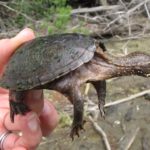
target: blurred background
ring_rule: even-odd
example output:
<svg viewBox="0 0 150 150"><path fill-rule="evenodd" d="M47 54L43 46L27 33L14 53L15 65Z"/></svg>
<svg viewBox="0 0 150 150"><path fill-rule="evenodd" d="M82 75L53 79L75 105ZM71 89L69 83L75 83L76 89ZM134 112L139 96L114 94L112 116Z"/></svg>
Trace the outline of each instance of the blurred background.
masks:
<svg viewBox="0 0 150 150"><path fill-rule="evenodd" d="M150 0L7 0L3 1L0 1L0 39L15 36L22 28L29 27L35 31L36 36L41 36L58 33L81 33L90 35L102 41L105 45L109 53L118 56L123 56L134 51L141 51L150 53ZM59 113L60 119L58 127L55 130L49 137L43 139L41 143L37 149L40 150L130 150L150 150L150 99L150 79L141 77L129 76L131 77L120 77L113 79L107 81L106 115L105 119L101 118L97 105L97 96L95 91L92 86L88 84L83 86L81 89L85 99L85 116L86 122L84 127L86 131L82 131L79 138L77 136L73 142L69 136L70 128L72 121L72 106L65 97L58 93L53 91L45 91L45 96L53 102Z"/></svg>

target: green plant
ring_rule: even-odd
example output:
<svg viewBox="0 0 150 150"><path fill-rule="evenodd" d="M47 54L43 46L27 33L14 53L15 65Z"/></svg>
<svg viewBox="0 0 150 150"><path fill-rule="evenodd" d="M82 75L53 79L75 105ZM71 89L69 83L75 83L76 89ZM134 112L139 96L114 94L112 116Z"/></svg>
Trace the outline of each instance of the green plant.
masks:
<svg viewBox="0 0 150 150"><path fill-rule="evenodd" d="M57 8L56 11L56 17L54 21L54 25L58 28L61 29L65 27L68 22L70 18L70 12L71 8L69 7L63 8L65 7L60 7L62 8Z"/></svg>
<svg viewBox="0 0 150 150"><path fill-rule="evenodd" d="M64 112L62 112L58 115L60 116L59 123L59 125L63 128L71 125L72 124L72 120L68 113Z"/></svg>
<svg viewBox="0 0 150 150"><path fill-rule="evenodd" d="M18 27L23 27L26 22L29 23L33 23L34 21L39 20L44 20L48 26L47 27L48 33L52 33L52 30L59 31L63 29L64 30L70 18L71 7L70 6L66 6L66 0L20 0L13 0L13 1L9 3L9 6L15 10L16 10L15 21L18 25ZM50 27L49 25L53 26L55 27ZM27 19L30 18L32 19ZM33 19L33 22L32 21Z"/></svg>

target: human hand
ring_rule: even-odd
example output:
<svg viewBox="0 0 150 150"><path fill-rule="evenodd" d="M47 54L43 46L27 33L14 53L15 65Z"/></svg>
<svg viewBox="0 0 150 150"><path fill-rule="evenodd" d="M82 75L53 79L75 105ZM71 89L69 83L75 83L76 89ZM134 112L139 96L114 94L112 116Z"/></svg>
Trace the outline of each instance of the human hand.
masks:
<svg viewBox="0 0 150 150"><path fill-rule="evenodd" d="M0 134L4 133L8 131L12 131L12 133L8 135L5 139L3 143L3 146L4 150L34 150L40 142L42 137L42 136L46 136L50 134L52 130L56 127L58 120L58 116L56 111L53 105L48 101L43 100L42 91L43 90L35 90L28 93L27 100L27 104L33 111L32 111L28 113L24 116L20 115L15 116L15 121L13 124L10 119L9 98L8 90L1 88L0 89ZM10 57L18 46L25 42L34 38L34 34L32 30L28 28L26 28L13 38L0 40L0 76L1 76ZM19 136L17 133L18 131L22 133L22 136Z"/></svg>

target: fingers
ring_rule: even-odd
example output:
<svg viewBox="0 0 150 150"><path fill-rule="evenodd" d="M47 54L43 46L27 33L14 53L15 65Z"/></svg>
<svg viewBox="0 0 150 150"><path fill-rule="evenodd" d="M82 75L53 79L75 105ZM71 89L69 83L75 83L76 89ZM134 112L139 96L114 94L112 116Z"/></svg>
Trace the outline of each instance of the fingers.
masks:
<svg viewBox="0 0 150 150"><path fill-rule="evenodd" d="M42 135L44 136L48 136L54 129L57 126L58 122L58 115L56 110L52 104L48 101L45 100L43 110L40 115L39 117L40 123L40 127L42 131ZM9 112L5 118L6 118L4 123L6 128L9 130L13 131L16 130L20 130L20 123L17 122L20 122L20 115L16 116L15 115L15 120L13 124L10 119ZM0 115L4 117L4 115Z"/></svg>
<svg viewBox="0 0 150 150"><path fill-rule="evenodd" d="M16 147L16 148L11 149L13 150L28 150L26 148L20 147Z"/></svg>
<svg viewBox="0 0 150 150"><path fill-rule="evenodd" d="M58 123L58 115L56 110L52 104L51 105L50 101L46 101L45 99L43 111L42 112L39 118L40 118L41 126L41 128L43 136L48 136L54 129L57 125Z"/></svg>
<svg viewBox="0 0 150 150"><path fill-rule="evenodd" d="M38 117L35 113L31 112L30 112L23 116L19 115L15 117L15 122L13 123L11 123L9 115L9 113L5 116L4 125L5 129L12 131L20 131L22 132L22 136L20 136L14 133L9 134L7 138L5 139L4 144L4 149L12 149L16 147L23 147L29 149L34 149L40 142L42 137L42 133L40 127L40 125Z"/></svg>
<svg viewBox="0 0 150 150"><path fill-rule="evenodd" d="M3 94L8 94L8 90L5 89L0 87L0 95Z"/></svg>
<svg viewBox="0 0 150 150"><path fill-rule="evenodd" d="M0 40L0 54L1 52L0 59L0 73L2 74L4 67L3 69L4 65L5 65L12 54L16 49L18 47L23 43L34 38L35 37L33 31L31 29L27 28L23 30L19 33L13 38L9 39L6 39Z"/></svg>
<svg viewBox="0 0 150 150"><path fill-rule="evenodd" d="M21 44L34 38L35 38L35 36L33 30L32 30L29 28L25 28L25 29L20 32L20 33L15 36L16 37L11 38L10 42L12 47L11 48L11 49L15 49Z"/></svg>
<svg viewBox="0 0 150 150"><path fill-rule="evenodd" d="M28 150L25 148L21 147L17 147L12 149L10 150Z"/></svg>
<svg viewBox="0 0 150 150"><path fill-rule="evenodd" d="M8 102L9 95L7 94L0 94L0 109L3 108L9 108L9 100Z"/></svg>
<svg viewBox="0 0 150 150"><path fill-rule="evenodd" d="M33 149L40 143L42 136L46 136L49 135L56 126L58 122L58 115L54 107L49 101L45 101L43 110L41 113L40 117L35 113L34 112L30 112L28 113L24 116L20 115L17 115L16 114L14 123L11 122L10 117L10 113L8 107L6 108L1 108L0 113L0 133L2 133L9 130L9 131L13 131L14 133L9 134L7 138L4 141L4 149L11 150L22 150L20 149L24 150L24 148L29 149ZM17 135L14 131L20 131L22 132L22 136L21 137Z"/></svg>

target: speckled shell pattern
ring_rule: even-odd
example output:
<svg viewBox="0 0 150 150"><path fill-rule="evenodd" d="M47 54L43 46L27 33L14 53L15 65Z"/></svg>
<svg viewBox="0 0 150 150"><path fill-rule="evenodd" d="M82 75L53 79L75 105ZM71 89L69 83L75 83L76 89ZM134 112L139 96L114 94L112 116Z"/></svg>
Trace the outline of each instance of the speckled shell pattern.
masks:
<svg viewBox="0 0 150 150"><path fill-rule="evenodd" d="M69 73L85 63L92 59L96 50L95 42L93 38L80 34L69 33L71 34L57 34L43 37L39 37L24 44L19 47L10 59L7 65L4 73L0 81L0 86L13 90L24 90L31 89L38 86L43 85Z"/></svg>

